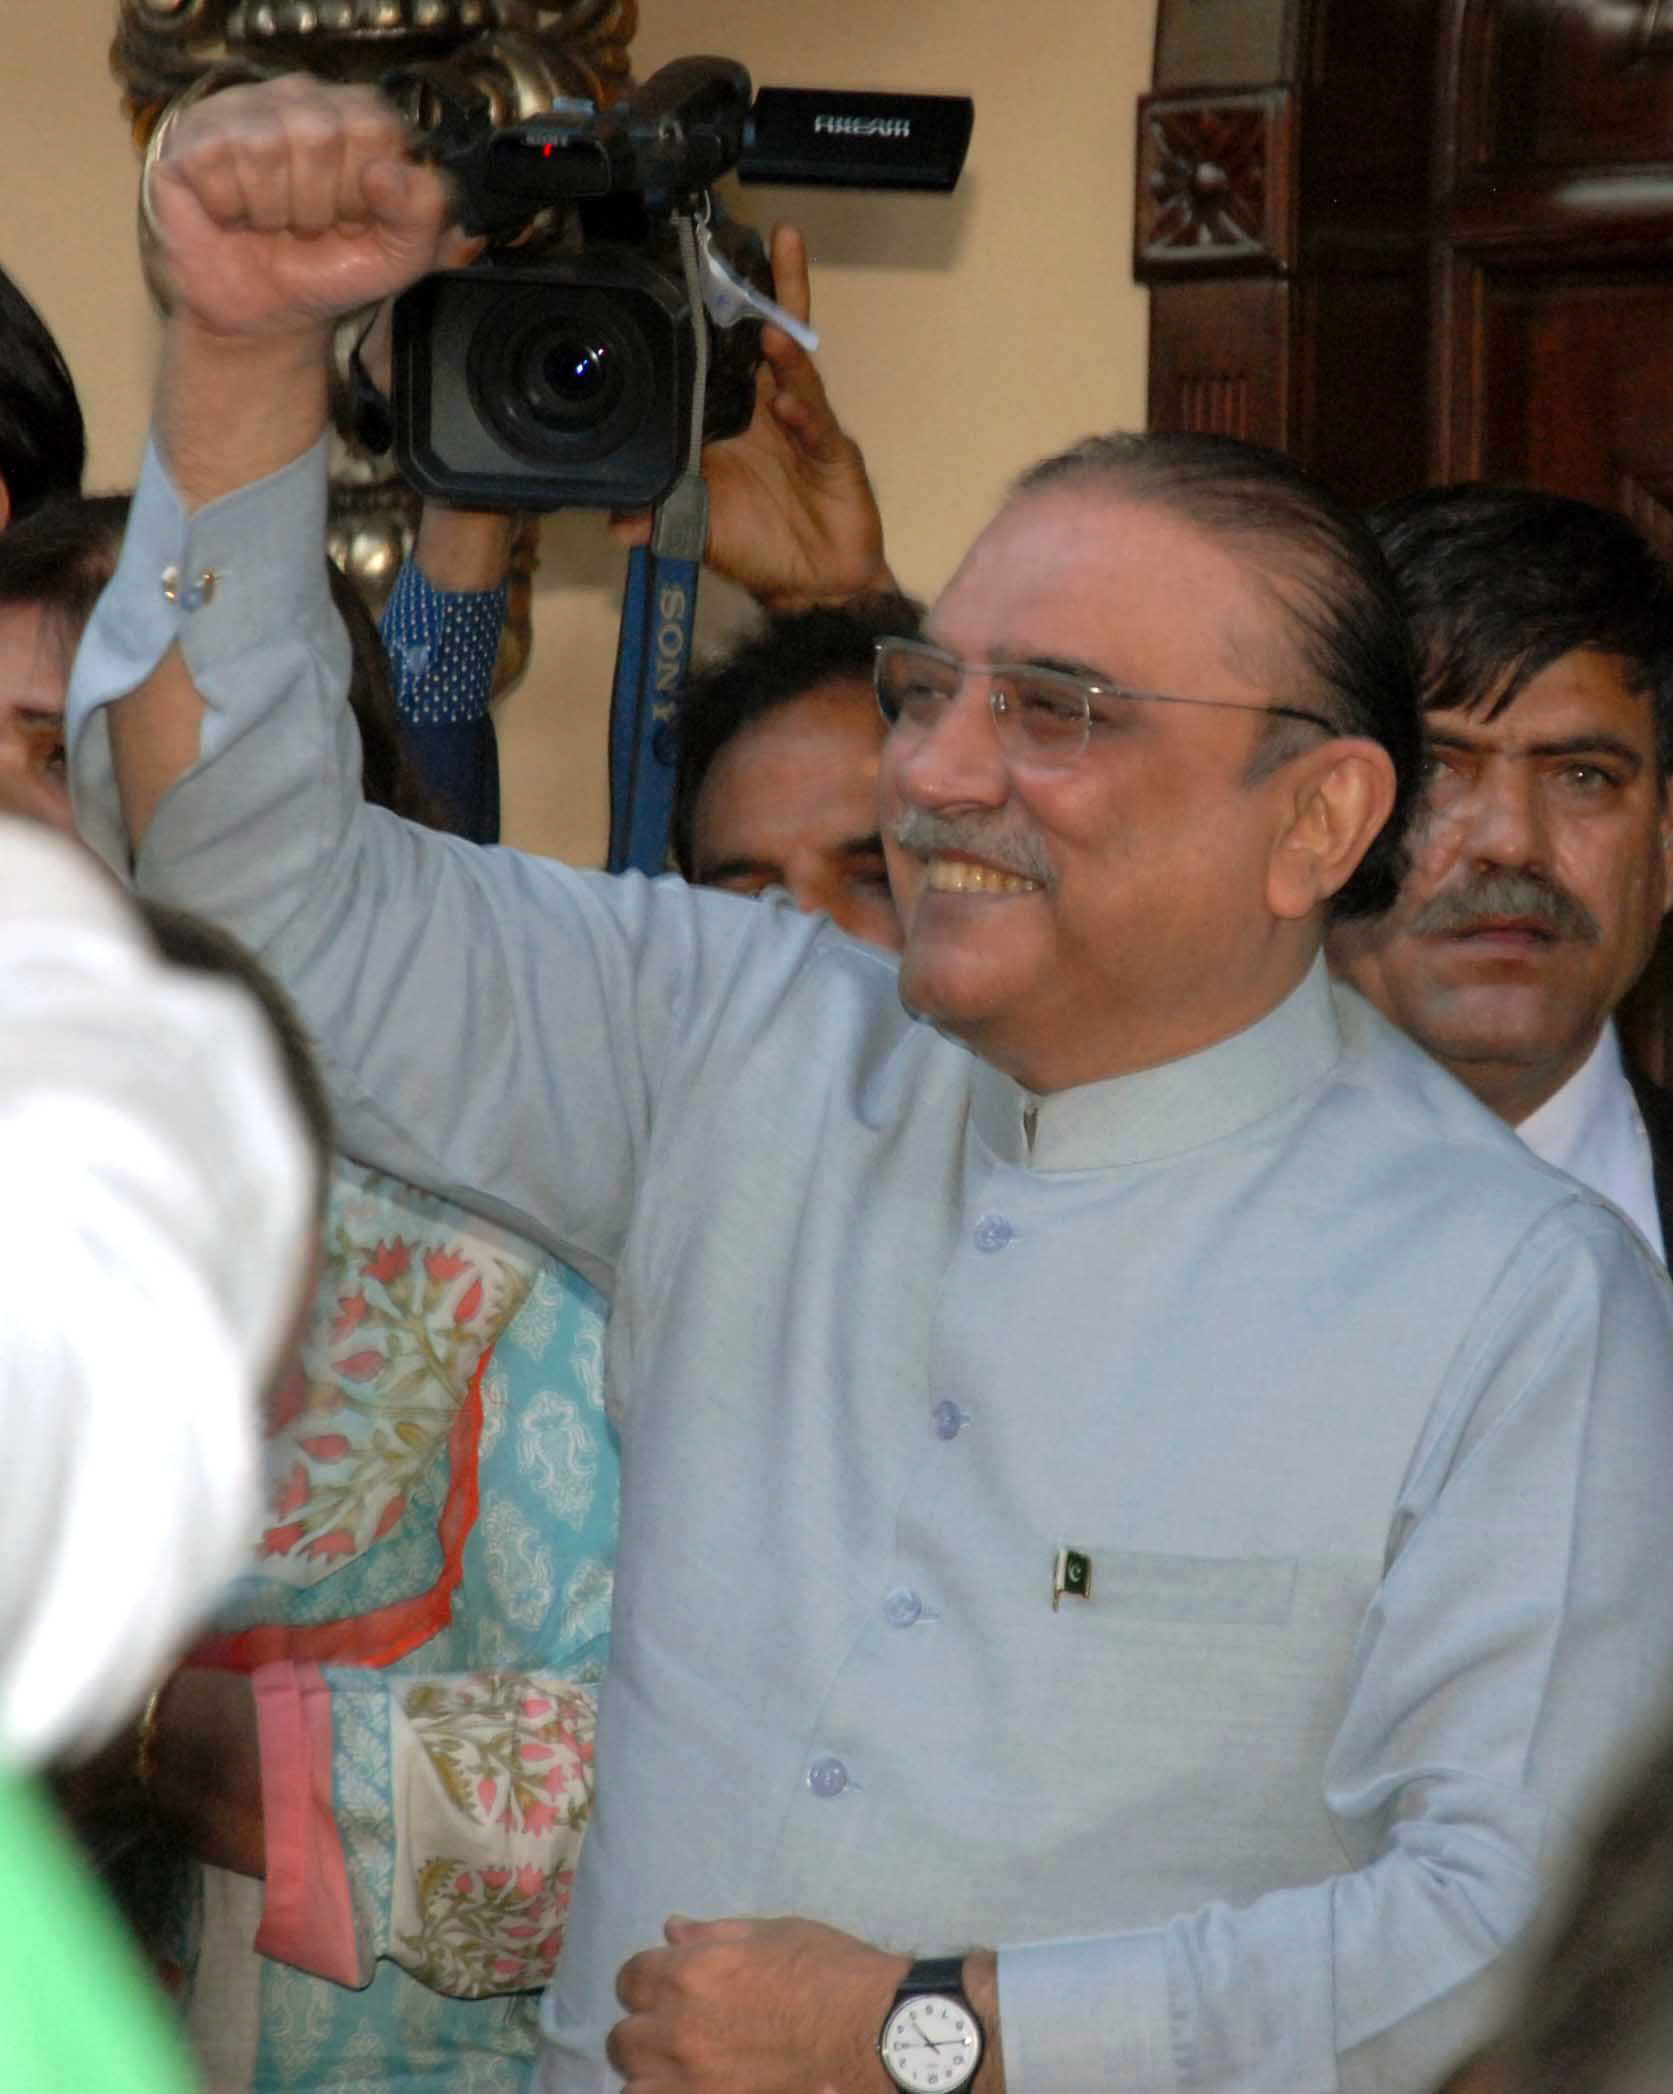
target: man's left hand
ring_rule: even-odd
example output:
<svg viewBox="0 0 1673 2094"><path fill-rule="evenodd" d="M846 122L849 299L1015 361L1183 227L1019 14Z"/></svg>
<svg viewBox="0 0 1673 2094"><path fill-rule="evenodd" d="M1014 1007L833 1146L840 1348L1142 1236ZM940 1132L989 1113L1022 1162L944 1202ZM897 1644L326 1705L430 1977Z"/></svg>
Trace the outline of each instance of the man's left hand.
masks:
<svg viewBox="0 0 1673 2094"><path fill-rule="evenodd" d="M627 2014L608 2036L607 2056L637 2094L806 2094L823 2085L840 2094L875 2094L887 2085L875 2041L909 1962L830 1927L801 1918L694 1920L675 1917L665 1927L667 1946L640 1951L621 1968L616 1989Z"/></svg>

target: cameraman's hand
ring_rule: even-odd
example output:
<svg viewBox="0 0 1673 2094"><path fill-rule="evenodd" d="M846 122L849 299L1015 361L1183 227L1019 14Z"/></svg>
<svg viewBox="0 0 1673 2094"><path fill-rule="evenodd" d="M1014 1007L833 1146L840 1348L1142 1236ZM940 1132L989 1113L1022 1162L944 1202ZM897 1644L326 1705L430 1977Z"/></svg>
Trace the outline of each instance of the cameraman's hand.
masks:
<svg viewBox="0 0 1673 2094"><path fill-rule="evenodd" d="M181 114L151 172L150 204L177 322L229 341L323 335L337 315L392 295L437 264L447 217L447 194L437 173L407 156L408 133L398 113L372 91L294 76L210 95Z"/></svg>
<svg viewBox="0 0 1673 2094"><path fill-rule="evenodd" d="M778 328L769 325L762 330L763 361L758 373L755 411L748 428L738 436L706 447L703 464L711 501L707 561L718 572L749 590L768 610L789 610L895 588L884 554L881 516L859 446L840 428L812 357ZM811 313L805 245L797 228L782 225L773 232L771 247L775 299L804 322ZM644 513L614 520L611 536L626 546L648 543L651 519Z"/></svg>

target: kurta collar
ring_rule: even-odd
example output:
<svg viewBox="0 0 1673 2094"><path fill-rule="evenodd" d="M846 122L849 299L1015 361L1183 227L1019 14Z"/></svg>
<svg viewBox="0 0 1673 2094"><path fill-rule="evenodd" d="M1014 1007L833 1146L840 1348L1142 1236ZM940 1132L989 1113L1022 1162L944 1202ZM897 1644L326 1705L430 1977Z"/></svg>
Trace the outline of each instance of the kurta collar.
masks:
<svg viewBox="0 0 1673 2094"><path fill-rule="evenodd" d="M988 1064L979 1064L973 1087L973 1112L982 1139L1000 1160L1034 1170L1064 1172L1143 1162L1219 1140L1261 1119L1312 1087L1335 1064L1343 1047L1322 954L1293 992L1256 1024L1191 1056L1112 1079L1037 1098ZM1035 1123L1030 1147L1027 1122L1032 1113Z"/></svg>

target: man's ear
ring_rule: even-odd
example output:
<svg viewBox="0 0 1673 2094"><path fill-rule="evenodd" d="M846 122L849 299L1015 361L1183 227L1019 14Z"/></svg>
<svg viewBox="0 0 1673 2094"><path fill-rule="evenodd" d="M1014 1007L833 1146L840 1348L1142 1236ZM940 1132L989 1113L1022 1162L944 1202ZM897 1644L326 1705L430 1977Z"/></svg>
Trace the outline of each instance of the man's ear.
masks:
<svg viewBox="0 0 1673 2094"><path fill-rule="evenodd" d="M1393 761L1382 745L1367 739L1334 739L1281 767L1272 781L1282 794L1283 823L1275 838L1269 866L1267 900L1274 918L1298 922L1320 907L1346 883L1386 822L1394 804L1396 785Z"/></svg>

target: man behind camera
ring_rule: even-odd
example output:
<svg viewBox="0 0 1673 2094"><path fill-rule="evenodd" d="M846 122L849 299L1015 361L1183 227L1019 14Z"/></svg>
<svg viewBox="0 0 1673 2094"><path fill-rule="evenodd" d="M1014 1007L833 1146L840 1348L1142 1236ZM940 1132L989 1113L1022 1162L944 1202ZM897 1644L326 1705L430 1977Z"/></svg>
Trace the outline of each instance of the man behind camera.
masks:
<svg viewBox="0 0 1673 2094"><path fill-rule="evenodd" d="M905 937L901 967L800 914L422 837L359 806L341 639L319 581L325 329L336 310L398 289L436 252L445 200L388 115L357 93L284 83L220 96L181 120L155 190L175 299L150 460L120 570L77 664L75 763L89 827L114 855L133 837L145 886L212 906L288 979L326 1046L349 1145L413 1178L491 1198L607 1286L625 1481L614 1656L600 1723L601 1785L546 2024L545 2086L752 2090L1230 2088L1253 2094L1425 2087L1490 2025L1504 1950L1524 1928L1573 1807L1673 1655L1673 1589L1662 1573L1673 1447L1664 1386L1673 1316L1655 1261L1608 1208L1550 1171L1323 969L1326 917L1390 899L1419 756L1412 663L1385 571L1357 523L1278 460L1206 439L1095 443L1035 471L977 542L914 642L885 650L882 824ZM195 610L164 597L162 569L219 577Z"/></svg>

